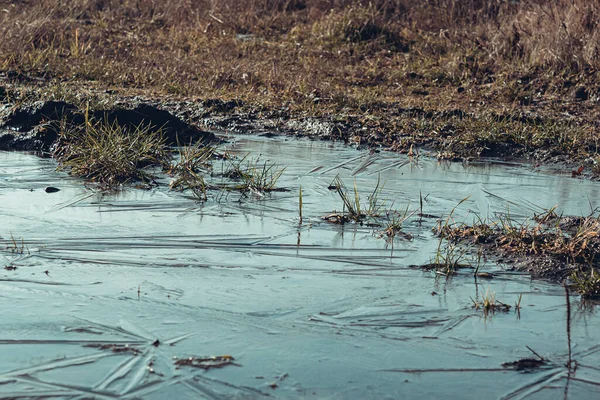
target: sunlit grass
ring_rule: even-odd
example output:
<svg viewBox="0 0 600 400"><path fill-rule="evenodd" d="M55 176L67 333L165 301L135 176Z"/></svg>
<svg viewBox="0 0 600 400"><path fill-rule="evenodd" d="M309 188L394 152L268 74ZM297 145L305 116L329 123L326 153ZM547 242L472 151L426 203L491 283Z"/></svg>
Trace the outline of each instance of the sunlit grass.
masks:
<svg viewBox="0 0 600 400"><path fill-rule="evenodd" d="M64 124L59 133L59 137L54 154L59 164L59 169L67 170L73 175L83 177L107 187L114 187L120 184L137 180L147 182L152 179L152 174L146 171L146 167L166 167L171 157L170 152L161 134L161 130L150 125L131 127L120 125L117 120L113 122L103 121L92 121L87 119L83 126Z"/></svg>

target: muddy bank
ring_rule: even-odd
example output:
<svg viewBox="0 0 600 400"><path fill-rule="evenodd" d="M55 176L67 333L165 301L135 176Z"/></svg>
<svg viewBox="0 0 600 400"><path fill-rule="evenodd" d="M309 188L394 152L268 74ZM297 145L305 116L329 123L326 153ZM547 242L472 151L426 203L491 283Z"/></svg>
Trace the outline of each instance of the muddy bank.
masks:
<svg viewBox="0 0 600 400"><path fill-rule="evenodd" d="M190 101L166 102L136 97L132 98L127 97L114 100L112 108L87 110L89 118L99 121L115 122L132 128L149 125L161 130L169 145L186 144L197 141L210 142L219 141L212 131L251 134L279 134L316 137L329 140L341 140L347 143L351 134L359 131L363 128L356 122L313 117L308 118L294 119L284 111L248 110L241 101L223 101L216 99L210 99L203 101ZM86 109L64 101L42 100L26 103L12 102L5 96L0 99L6 102L0 107L0 150L48 151L53 143L57 140L59 131L73 125L84 125Z"/></svg>
<svg viewBox="0 0 600 400"><path fill-rule="evenodd" d="M206 142L214 142L218 140L213 133L202 130L197 127L182 120L171 113L152 104L140 102L133 102L126 104L120 104L111 109L93 109L89 110L81 109L73 104L62 101L37 101L30 104L17 105L8 103L3 105L0 111L0 127L3 131L0 137L0 150L48 151L52 145L56 141L61 130L67 130L71 127L84 125L87 118L94 121L101 121L110 124L116 123L132 131L139 127L153 126L151 130L160 131L168 144L175 145L179 143L186 144L199 141Z"/></svg>
<svg viewBox="0 0 600 400"><path fill-rule="evenodd" d="M537 163L558 165L566 169L582 169L582 176L596 176L600 168L593 143L598 122L584 119L581 114L574 111L562 116L527 110L517 114L484 113L477 109L428 109L404 106L395 102L370 104L359 110L341 109L335 113L319 111L318 104L312 113L295 111L284 105L275 109L236 100L207 99L179 100L117 95L110 91L96 91L87 103L80 98L74 102L48 100L38 89L11 85L3 88L0 111L0 129L4 130L0 140L0 149L27 150L47 150L56 139L60 120L69 124L83 124L85 109L89 104L90 116L97 120L118 121L131 127L146 124L161 127L170 144L216 140L212 131L251 134L305 136L317 139L338 141L358 147L382 149L407 154L417 148L424 149L438 159L457 161L474 160L482 157L527 158Z"/></svg>

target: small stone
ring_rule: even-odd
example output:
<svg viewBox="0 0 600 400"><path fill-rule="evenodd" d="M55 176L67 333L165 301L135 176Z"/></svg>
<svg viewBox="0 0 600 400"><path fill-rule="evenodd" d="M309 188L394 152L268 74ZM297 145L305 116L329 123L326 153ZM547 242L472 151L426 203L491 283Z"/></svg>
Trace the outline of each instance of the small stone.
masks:
<svg viewBox="0 0 600 400"><path fill-rule="evenodd" d="M45 188L45 192L48 193L55 193L59 191L60 191L60 189L55 187L49 186Z"/></svg>

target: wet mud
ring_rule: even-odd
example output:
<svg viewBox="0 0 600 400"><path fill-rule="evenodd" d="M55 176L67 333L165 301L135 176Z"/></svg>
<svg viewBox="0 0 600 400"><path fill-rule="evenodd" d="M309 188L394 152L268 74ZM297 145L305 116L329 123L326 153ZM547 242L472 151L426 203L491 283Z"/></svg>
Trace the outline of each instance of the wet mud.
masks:
<svg viewBox="0 0 600 400"><path fill-rule="evenodd" d="M441 163L425 157L415 161L394 153L360 151L330 142L247 136L223 135L228 152L242 156L250 152L286 168L277 185L290 191L254 196L215 192L202 204L182 193L168 191L168 176L150 191L131 188L109 194L55 169L55 161L23 153L0 152L0 202L2 267L0 271L0 312L2 316L0 371L0 398L418 398L565 398L593 398L600 384L597 307L572 296L568 316L564 288L509 269L489 259L479 267L494 279L475 278L471 267L450 278L414 266L432 263L439 241L433 230L463 198L470 197L454 210L454 219L467 221L509 210L516 219L558 204L564 214L584 215L598 195L597 183L535 169L531 165L515 162ZM377 234L380 228L352 223L332 224L321 217L343 208L337 192L327 189L337 176L367 196L379 178L385 183L379 198L387 199L386 208L417 210L422 216L414 215L402 224L403 234L389 241ZM486 314L473 306L488 292L510 306L520 301L519 310ZM303 193L302 222L299 218L299 188ZM567 317L570 322L571 358L568 351ZM48 194L46 187L61 189Z"/></svg>
<svg viewBox="0 0 600 400"><path fill-rule="evenodd" d="M173 145L184 144L200 141L207 143L218 141L214 133L201 130L195 126L185 122L171 113L152 104L141 102L130 102L118 105L110 109L80 109L74 105L63 101L39 101L31 104L20 105L4 104L0 109L0 129L3 129L0 139L0 150L22 150L47 152L57 140L61 130L67 129L71 126L82 126L86 123L86 119L112 124L116 122L121 126L133 130L142 127L151 126L153 130L160 131L167 144Z"/></svg>

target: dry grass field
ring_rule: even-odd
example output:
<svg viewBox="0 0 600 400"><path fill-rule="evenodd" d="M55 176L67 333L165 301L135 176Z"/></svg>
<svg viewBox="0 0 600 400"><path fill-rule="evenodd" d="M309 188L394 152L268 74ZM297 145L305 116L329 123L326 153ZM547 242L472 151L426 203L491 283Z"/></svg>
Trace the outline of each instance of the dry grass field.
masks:
<svg viewBox="0 0 600 400"><path fill-rule="evenodd" d="M598 78L600 2L583 0L523 1L483 0L369 0L248 0L176 0L167 2L151 0L74 0L0 1L0 76L14 96L87 102L98 97L139 95L163 100L241 99L246 109L290 117L307 116L354 121L370 133L362 142L382 144L398 151L408 151L411 145L425 144L440 150L439 156L447 158L513 154L533 155L544 161L562 154L577 162L596 159L598 106L600 95Z"/></svg>

